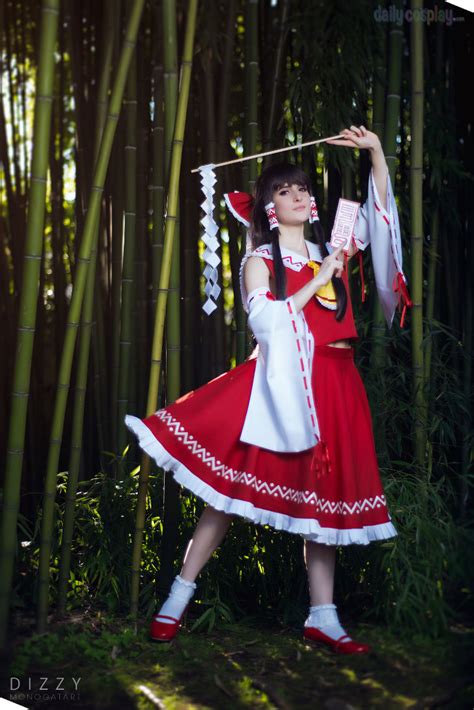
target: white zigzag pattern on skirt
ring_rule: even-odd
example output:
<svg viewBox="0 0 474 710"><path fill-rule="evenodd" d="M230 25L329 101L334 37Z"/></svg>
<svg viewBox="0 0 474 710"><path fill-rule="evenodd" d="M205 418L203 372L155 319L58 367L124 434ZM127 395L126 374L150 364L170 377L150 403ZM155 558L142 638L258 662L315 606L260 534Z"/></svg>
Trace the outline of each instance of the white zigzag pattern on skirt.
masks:
<svg viewBox="0 0 474 710"><path fill-rule="evenodd" d="M367 511L386 506L385 495L381 495L356 501L351 504L344 501L330 501L323 498L318 498L316 492L304 491L262 481L253 474L242 471L237 471L221 462L206 449L190 434L185 430L184 426L165 409L161 409L154 414L163 421L179 440L187 446L191 453L208 465L217 475L254 488L256 491L266 493L272 496L299 503L313 504L318 511L326 513L352 514Z"/></svg>

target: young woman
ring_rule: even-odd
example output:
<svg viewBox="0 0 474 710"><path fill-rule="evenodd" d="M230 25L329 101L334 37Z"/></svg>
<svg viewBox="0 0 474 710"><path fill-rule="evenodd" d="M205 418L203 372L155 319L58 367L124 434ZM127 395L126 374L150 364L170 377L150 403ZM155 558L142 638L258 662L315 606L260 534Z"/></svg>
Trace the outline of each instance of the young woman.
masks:
<svg viewBox="0 0 474 710"><path fill-rule="evenodd" d="M349 252L345 256L340 247L330 254L319 221L309 178L294 164L278 164L265 169L257 180L250 218L250 232L253 248L242 261L241 278L242 297L258 346L245 362L143 420L127 415L126 424L139 438L140 445L163 469L172 471L176 480L208 503L198 523L168 597L150 626L153 640L169 641L177 634L182 616L196 588L196 578L224 537L234 516L303 536L311 605L304 629L304 638L323 643L341 653L366 653L370 647L351 639L340 624L333 598L336 545L363 544L396 536L385 501L376 458L370 412L364 387L354 363L353 342L357 339L347 279L347 258L371 242L378 290L390 326L398 299L396 292L404 278L401 268L398 220L385 159L376 134L353 125L338 144L369 149L372 162L368 199L360 211ZM305 240L304 228L309 219L312 229L312 240ZM235 209L235 192L228 196L234 214L246 221Z"/></svg>

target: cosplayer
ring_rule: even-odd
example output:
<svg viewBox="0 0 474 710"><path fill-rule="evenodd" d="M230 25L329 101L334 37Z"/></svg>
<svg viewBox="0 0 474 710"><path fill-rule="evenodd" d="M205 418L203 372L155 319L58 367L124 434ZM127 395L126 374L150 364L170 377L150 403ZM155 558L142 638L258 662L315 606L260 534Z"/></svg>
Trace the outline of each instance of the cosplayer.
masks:
<svg viewBox="0 0 474 710"><path fill-rule="evenodd" d="M195 579L224 537L234 516L302 536L309 584L310 606L303 634L306 639L328 645L338 653L367 653L369 646L351 639L340 624L333 598L336 547L388 539L397 535L388 511L378 469L369 408L364 386L354 363L353 343L357 339L347 278L347 259L370 244L378 292L389 327L400 299L410 305L401 264L401 247L397 210L380 141L374 133L354 126L341 132L344 138L330 143L369 149L372 163L367 200L359 211L349 252L331 248L324 237L308 176L294 164L277 164L266 168L256 182L254 198L240 193L229 193L225 198L235 217L248 224L252 247L243 260L240 274L243 304L258 345L248 360L143 420L127 415L126 423L146 453L181 484L208 503L188 545L181 570L172 584L170 594L150 625L153 640L169 641L174 638L196 587ZM312 240L305 240L304 227L309 220Z"/></svg>

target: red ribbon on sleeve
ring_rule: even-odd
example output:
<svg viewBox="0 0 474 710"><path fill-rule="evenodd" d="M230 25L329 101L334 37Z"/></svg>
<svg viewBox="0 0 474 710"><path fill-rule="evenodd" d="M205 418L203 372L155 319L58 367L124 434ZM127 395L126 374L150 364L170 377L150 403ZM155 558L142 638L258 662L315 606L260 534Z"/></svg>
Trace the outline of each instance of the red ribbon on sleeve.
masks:
<svg viewBox="0 0 474 710"><path fill-rule="evenodd" d="M407 307L410 308L414 305L410 298L408 290L402 273L398 272L394 282L393 288L396 293L398 293L398 307L402 306L402 313L400 321L400 327L403 329L404 325Z"/></svg>

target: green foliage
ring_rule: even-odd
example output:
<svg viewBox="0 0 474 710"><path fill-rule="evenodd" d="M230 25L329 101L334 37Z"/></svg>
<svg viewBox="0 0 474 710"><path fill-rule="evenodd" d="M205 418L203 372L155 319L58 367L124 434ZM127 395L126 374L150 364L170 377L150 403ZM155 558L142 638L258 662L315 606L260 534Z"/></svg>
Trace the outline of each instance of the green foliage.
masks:
<svg viewBox="0 0 474 710"><path fill-rule="evenodd" d="M95 604L110 611L123 610L128 603L129 593L132 539L135 523L135 511L138 482L135 472L120 480L100 472L89 480L79 482L76 501L75 532L72 550L72 563L69 581L68 603L70 608L76 608L93 599ZM151 612L153 604L153 584L159 565L157 556L162 529L160 517L150 511L147 526L142 564L143 576L142 599ZM28 582L31 573L37 566L39 537L37 529L27 547L21 548L21 563L25 570L16 589L17 598L33 603L33 590ZM55 532L56 545L53 551L52 576L56 583L58 571L62 528L62 513L65 494L67 473L62 473L58 478ZM155 511L159 507L158 502L149 496L147 505Z"/></svg>
<svg viewBox="0 0 474 710"><path fill-rule="evenodd" d="M437 636L466 612L473 601L472 592L466 586L466 576L474 564L473 547L473 531L455 520L450 509L455 499L455 490L443 479L429 485L414 467L396 460L394 469L383 471L384 486L395 527L400 535L356 555L344 550L342 563L343 593L346 604L365 605L367 618L382 618L402 633L409 634L415 631ZM347 581L354 583L359 577L359 586L355 589ZM447 490L452 495L447 499Z"/></svg>
<svg viewBox="0 0 474 710"><path fill-rule="evenodd" d="M412 634L403 641L397 631L367 624L358 629L358 637L372 645L375 652L363 657L338 658L326 649L304 642L300 632L279 624L274 619L269 623L256 620L251 624L222 624L219 629L205 635L189 631L189 623L172 644L156 644L149 642L144 625L132 632L127 620L105 615L88 614L59 625L54 623L50 633L41 636L35 635L17 647L9 671L20 678L44 676L80 677L81 703L102 708L150 708L150 691L166 708L219 708L228 706L240 710L247 708L318 708L326 705L377 708L435 707L449 697L452 707L471 707L473 698L472 675L472 631L461 627L436 641Z"/></svg>

